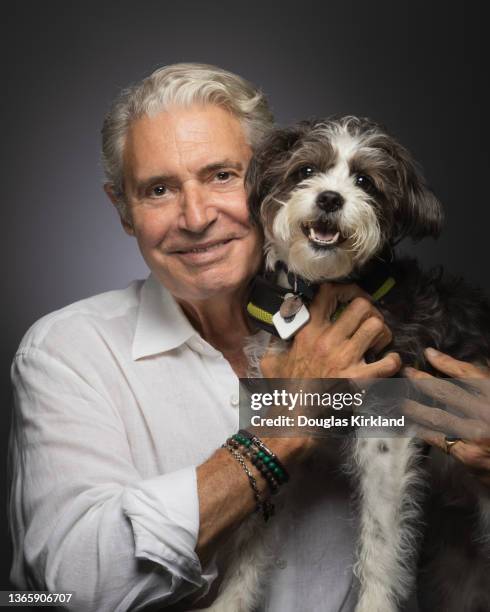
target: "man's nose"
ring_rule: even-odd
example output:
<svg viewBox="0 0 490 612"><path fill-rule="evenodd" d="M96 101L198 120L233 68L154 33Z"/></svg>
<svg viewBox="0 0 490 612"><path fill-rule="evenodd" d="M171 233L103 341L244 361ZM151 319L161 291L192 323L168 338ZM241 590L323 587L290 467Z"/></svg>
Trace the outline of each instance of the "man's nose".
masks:
<svg viewBox="0 0 490 612"><path fill-rule="evenodd" d="M201 233L217 219L217 212L216 207L212 205L203 187L199 185L192 185L188 184L183 187L182 194L182 211L180 221L180 228L196 233Z"/></svg>

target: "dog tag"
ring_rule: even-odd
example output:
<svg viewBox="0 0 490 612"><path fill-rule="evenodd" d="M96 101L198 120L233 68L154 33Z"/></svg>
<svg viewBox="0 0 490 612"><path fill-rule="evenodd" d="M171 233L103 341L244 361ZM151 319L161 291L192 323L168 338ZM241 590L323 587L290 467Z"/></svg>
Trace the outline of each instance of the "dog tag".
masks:
<svg viewBox="0 0 490 612"><path fill-rule="evenodd" d="M301 302L301 307L293 317L293 318L288 321L283 318L280 311L275 313L272 318L273 323L280 337L284 340L286 340L290 338L310 320L310 313L304 304Z"/></svg>
<svg viewBox="0 0 490 612"><path fill-rule="evenodd" d="M289 293L285 295L279 311L282 317L286 322L290 322L295 316L299 311L303 305L303 303L300 297L294 294Z"/></svg>

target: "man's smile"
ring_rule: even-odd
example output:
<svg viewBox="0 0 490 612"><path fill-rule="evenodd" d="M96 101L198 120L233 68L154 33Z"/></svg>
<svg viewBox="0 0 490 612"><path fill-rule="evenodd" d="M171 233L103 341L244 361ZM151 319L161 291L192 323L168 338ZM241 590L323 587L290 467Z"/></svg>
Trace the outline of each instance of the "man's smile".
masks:
<svg viewBox="0 0 490 612"><path fill-rule="evenodd" d="M239 238L234 236L220 240L209 241L186 246L180 246L167 251L169 255L177 256L183 263L194 265L207 265L215 263L228 257L229 256L233 245Z"/></svg>
<svg viewBox="0 0 490 612"><path fill-rule="evenodd" d="M230 242L230 241L235 239L237 237L229 237L219 240L215 240L189 245L183 246L173 247L167 250L168 253L173 254L178 254L197 253L210 251Z"/></svg>

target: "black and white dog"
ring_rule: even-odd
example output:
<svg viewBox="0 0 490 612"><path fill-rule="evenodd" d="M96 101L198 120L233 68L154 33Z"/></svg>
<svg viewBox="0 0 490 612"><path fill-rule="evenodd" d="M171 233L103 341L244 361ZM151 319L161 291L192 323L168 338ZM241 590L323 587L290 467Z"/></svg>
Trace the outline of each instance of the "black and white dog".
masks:
<svg viewBox="0 0 490 612"><path fill-rule="evenodd" d="M251 215L264 229L267 270L280 270L277 281L287 287L291 275L312 284L324 281L359 282L384 268L396 282L378 306L394 335L389 350L399 352L405 364L427 369L423 349L430 345L457 358L486 365L490 357L490 306L481 293L459 281L443 281L441 274L423 274L414 260L394 258L394 245L404 237L419 239L440 234L443 217L441 204L429 189L410 154L378 125L369 120L350 116L339 119L302 122L290 128L273 130L253 156L247 177ZM394 612L405 602L415 580L417 560L424 563L417 580L421 610L482 612L490 609L490 501L455 460L438 452L430 453L430 473L420 468L421 445L411 438L385 438L358 439L351 452L356 466L360 506L360 536L355 570L361 586L357 612ZM212 611L245 612L252 610L261 587L257 577L268 562L258 537L247 540L252 530L244 526L236 541L235 555ZM435 517L437 529L429 521L423 541L415 534L427 517Z"/></svg>

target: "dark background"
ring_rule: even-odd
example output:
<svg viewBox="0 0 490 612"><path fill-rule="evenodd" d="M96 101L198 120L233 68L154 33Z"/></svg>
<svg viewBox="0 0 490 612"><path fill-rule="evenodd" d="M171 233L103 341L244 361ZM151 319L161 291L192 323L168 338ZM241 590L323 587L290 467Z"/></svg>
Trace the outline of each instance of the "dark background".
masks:
<svg viewBox="0 0 490 612"><path fill-rule="evenodd" d="M75 2L48 0L2 5L2 121L1 244L3 265L1 379L2 416L0 421L1 447L6 450L11 406L8 373L10 362L24 331L39 317L66 304L108 289L125 287L132 279L146 276L145 267L133 241L122 232L115 213L101 191L102 175L99 157L99 131L106 108L120 88L139 79L161 65L181 61L211 62L236 72L258 84L269 94L278 122L285 123L312 116L346 113L366 115L384 123L416 156L425 169L428 180L447 208L447 228L440 241L405 247L418 254L426 265L444 263L450 270L490 289L487 270L489 234L488 159L488 55L486 23L477 3L383 2L328 2L205 1ZM1 566L1 589L7 589L10 559L5 512L4 495L0 508ZM5 468L2 460L0 489L5 492Z"/></svg>

